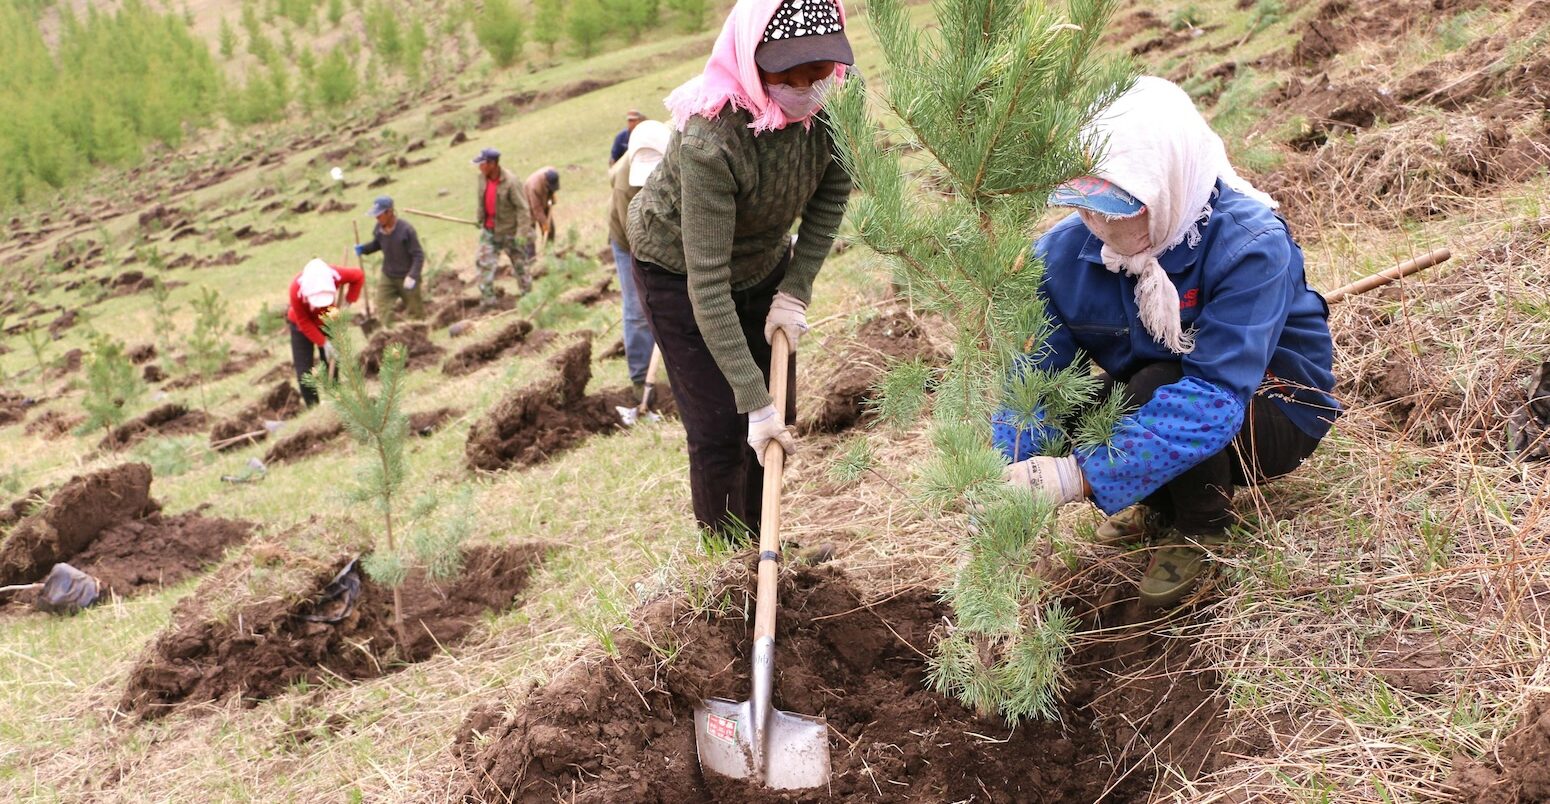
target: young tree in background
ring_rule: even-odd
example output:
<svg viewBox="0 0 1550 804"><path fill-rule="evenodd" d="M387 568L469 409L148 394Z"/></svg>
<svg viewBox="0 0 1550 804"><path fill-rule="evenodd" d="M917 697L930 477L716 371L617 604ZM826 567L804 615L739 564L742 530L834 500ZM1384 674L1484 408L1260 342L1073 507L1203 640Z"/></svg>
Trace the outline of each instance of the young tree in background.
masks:
<svg viewBox="0 0 1550 804"><path fill-rule="evenodd" d="M581 57L590 57L593 53L597 43L610 29L609 17L600 0L576 0L571 5L567 23L567 33Z"/></svg>
<svg viewBox="0 0 1550 804"><path fill-rule="evenodd" d="M107 434L127 418L127 409L142 394L144 387L126 353L122 342L100 333L93 337L91 358L86 370L86 388L82 403L88 415L86 420L80 427L80 432L84 433L100 428Z"/></svg>
<svg viewBox="0 0 1550 804"><path fill-rule="evenodd" d="M674 13L677 20L678 27L686 33L693 33L704 29L706 16L708 9L708 0L666 0L667 5Z"/></svg>
<svg viewBox="0 0 1550 804"><path fill-rule="evenodd" d="M483 10L474 21L475 34L478 40L500 68L511 67L521 57L524 35L523 24L509 0L486 0Z"/></svg>
<svg viewBox="0 0 1550 804"><path fill-rule="evenodd" d="M989 416L1004 403L1030 424L1095 400L1097 381L1083 370L1046 373L1027 369L1028 356L1039 353L1048 326L1039 290L1043 266L1029 256L1030 242L1054 186L1090 171L1092 158L1079 139L1083 124L1128 86L1129 63L1095 55L1114 0L1071 0L1068 9L1054 9L1041 0L945 0L937 5L941 27L928 33L914 26L902 0L871 0L869 11L886 64L887 84L872 100L898 123L907 143L894 145L869 116L866 91L858 81L850 81L828 104L846 162L863 195L851 204L851 217L863 242L891 260L915 307L937 313L950 324L956 339L952 363L935 375L907 363L886 381L882 412L896 423L909 422L927 408L927 384L936 391L931 406L934 453L921 469L921 495L926 503L945 508L970 503L972 525L955 579L945 595L954 609L953 629L936 647L929 679L939 691L955 696L984 715L1053 717L1074 619L1062 606L1038 566L1063 547L1050 503L1003 483L1004 460L991 443ZM1108 403L1055 441L1068 448L1104 444L1120 412ZM904 154L916 152L927 162L905 170Z"/></svg>
<svg viewBox="0 0 1550 804"><path fill-rule="evenodd" d="M334 47L315 69L315 98L320 109L327 110L337 110L354 100L358 93L359 81L355 69L343 47Z"/></svg>
<svg viewBox="0 0 1550 804"><path fill-rule="evenodd" d="M208 413L207 386L225 365L230 355L231 348L230 343L231 326L227 302L214 290L207 287L201 289L199 297L192 302L195 318L193 329L187 341L188 365L200 379L201 408Z"/></svg>
<svg viewBox="0 0 1550 804"><path fill-rule="evenodd" d="M233 57L237 42L237 36L228 19L222 18L219 34L219 51L223 57L229 59Z"/></svg>
<svg viewBox="0 0 1550 804"><path fill-rule="evenodd" d="M561 38L564 21L564 11L560 0L534 0L533 39L544 46L547 57L553 58L556 45Z"/></svg>

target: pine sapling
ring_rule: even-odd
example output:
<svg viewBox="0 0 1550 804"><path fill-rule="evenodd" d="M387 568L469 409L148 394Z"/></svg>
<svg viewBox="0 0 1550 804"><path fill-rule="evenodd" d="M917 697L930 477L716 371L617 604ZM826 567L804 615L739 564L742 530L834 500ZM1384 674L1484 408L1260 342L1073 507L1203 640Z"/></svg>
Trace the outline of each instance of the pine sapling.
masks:
<svg viewBox="0 0 1550 804"><path fill-rule="evenodd" d="M154 277L151 292L153 302L154 322L157 334L158 346L163 355L170 357L171 343L171 334L174 330L173 315L180 307L170 303L171 290L160 277Z"/></svg>
<svg viewBox="0 0 1550 804"><path fill-rule="evenodd" d="M192 302L195 315L194 327L187 344L188 364L200 379L201 408L208 414L207 386L226 364L231 351L230 338L231 326L227 302L214 289L202 288L199 297Z"/></svg>
<svg viewBox="0 0 1550 804"><path fill-rule="evenodd" d="M1065 656L1076 623L1044 578L1046 555L1062 551L1051 504L1002 482L1006 459L991 445L990 415L1005 406L1023 423L1057 430L1048 449L1063 450L1105 440L1119 409L1097 400L1097 385L1082 366L1051 373L1031 369L1049 330L1039 290L1043 267L1028 248L1052 188L1090 171L1095 157L1080 139L1083 126L1129 85L1130 64L1096 54L1115 0L1073 0L1060 8L1040 0L938 0L936 31L920 31L901 0L872 0L868 10L890 76L885 88L871 93L858 81L848 81L827 105L842 157L862 194L851 205L851 220L861 241L890 260L890 279L903 286L916 308L941 316L955 335L954 357L936 371L914 361L897 366L880 384L879 414L893 428L906 427L930 410L933 453L921 469L916 492L922 504L938 509L967 509L971 521L957 573L944 595L954 610L953 628L935 648L929 682L984 715L998 714L1008 720L1056 716ZM892 124L887 134L870 115L879 108ZM1070 417L1078 421L1069 435L1059 429Z"/></svg>
<svg viewBox="0 0 1550 804"><path fill-rule="evenodd" d="M22 335L23 340L33 357L38 369L39 381L42 382L47 370L47 353L52 345L52 339L42 327L34 326L24 331Z"/></svg>
<svg viewBox="0 0 1550 804"><path fill-rule="evenodd" d="M79 430L84 433L101 427L107 435L127 418L127 410L142 394L144 387L128 357L123 343L104 334L96 334L93 339L91 356L86 373L87 384L82 404L88 415Z"/></svg>
<svg viewBox="0 0 1550 804"><path fill-rule="evenodd" d="M375 393L370 386L363 368L348 311L337 311L324 326L336 352L337 376L332 378L320 363L308 378L337 412L353 440L364 449L365 458L350 500L359 503L374 503L383 516L385 544L366 565L373 577L393 588L394 625L401 645L407 646L402 616L401 587L407 568L399 552L399 544L395 536L394 504L402 492L405 478L404 448L408 433L408 420L402 409L404 372L407 356L402 344L391 344L383 355Z"/></svg>

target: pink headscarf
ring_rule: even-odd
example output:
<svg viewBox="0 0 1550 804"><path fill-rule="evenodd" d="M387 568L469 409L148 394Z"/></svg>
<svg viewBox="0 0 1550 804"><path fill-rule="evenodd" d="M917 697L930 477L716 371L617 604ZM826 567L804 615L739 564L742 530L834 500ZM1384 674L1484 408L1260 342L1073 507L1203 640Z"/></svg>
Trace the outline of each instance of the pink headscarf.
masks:
<svg viewBox="0 0 1550 804"><path fill-rule="evenodd" d="M675 89L664 101L677 129L683 130L689 118L696 115L712 119L730 102L736 108L747 110L754 119L750 125L756 134L783 128L790 123L779 107L768 98L754 56L769 23L783 0L738 0L728 17L702 73ZM846 21L843 0L833 0L838 9L841 25ZM843 81L846 71L845 65L837 64L835 74L836 81ZM811 118L803 122L810 127Z"/></svg>

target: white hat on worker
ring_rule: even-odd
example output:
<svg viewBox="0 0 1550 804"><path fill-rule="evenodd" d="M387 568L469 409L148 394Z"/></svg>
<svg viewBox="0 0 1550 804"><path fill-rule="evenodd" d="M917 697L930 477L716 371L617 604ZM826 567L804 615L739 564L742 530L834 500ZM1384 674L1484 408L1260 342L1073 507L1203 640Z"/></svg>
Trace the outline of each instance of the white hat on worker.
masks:
<svg viewBox="0 0 1550 804"><path fill-rule="evenodd" d="M646 120L639 123L630 135L627 156L630 166L629 184L635 187L643 187L651 174L662 160L672 135L672 129L663 122L651 120Z"/></svg>
<svg viewBox="0 0 1550 804"><path fill-rule="evenodd" d="M305 265L298 280L300 294L313 309L322 309L333 305L337 297L338 274L333 268L320 259L314 258Z"/></svg>

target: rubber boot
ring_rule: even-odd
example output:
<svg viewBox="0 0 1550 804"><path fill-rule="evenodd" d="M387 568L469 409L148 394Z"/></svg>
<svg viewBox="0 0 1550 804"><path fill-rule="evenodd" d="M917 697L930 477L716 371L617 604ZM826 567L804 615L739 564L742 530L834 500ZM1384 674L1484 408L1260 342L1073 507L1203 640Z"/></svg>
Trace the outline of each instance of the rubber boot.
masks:
<svg viewBox="0 0 1550 804"><path fill-rule="evenodd" d="M1093 543L1102 545L1113 546L1151 541L1161 530L1160 518L1148 507L1139 503L1128 507L1109 517L1099 525L1094 534Z"/></svg>
<svg viewBox="0 0 1550 804"><path fill-rule="evenodd" d="M1166 608L1174 606L1194 589L1207 567L1207 547L1220 547L1227 542L1225 534L1206 536L1190 536L1176 535L1169 543L1154 550L1138 591L1139 598L1144 605L1153 608Z"/></svg>

